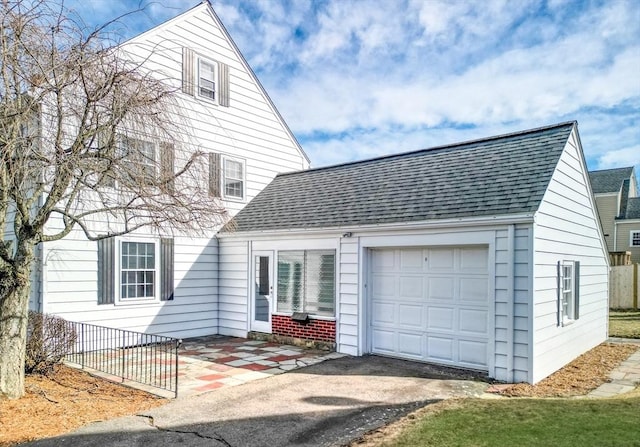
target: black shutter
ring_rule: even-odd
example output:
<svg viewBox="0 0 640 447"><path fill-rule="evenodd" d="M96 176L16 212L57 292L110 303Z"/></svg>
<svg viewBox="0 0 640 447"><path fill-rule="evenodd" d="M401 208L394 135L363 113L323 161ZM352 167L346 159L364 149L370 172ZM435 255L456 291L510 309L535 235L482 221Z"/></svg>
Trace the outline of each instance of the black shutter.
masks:
<svg viewBox="0 0 640 447"><path fill-rule="evenodd" d="M161 301L169 301L174 299L174 239L170 238L162 238L160 245L160 280L161 288L160 293Z"/></svg>
<svg viewBox="0 0 640 447"><path fill-rule="evenodd" d="M223 63L218 63L219 79L219 93L218 91L219 99L219 104L222 106L229 107L230 103L229 78L229 66Z"/></svg>
<svg viewBox="0 0 640 447"><path fill-rule="evenodd" d="M208 184L209 194L214 197L221 197L221 193L220 188L221 180L220 176L221 170L221 157L219 153L209 153L209 180Z"/></svg>
<svg viewBox="0 0 640 447"><path fill-rule="evenodd" d="M115 266L115 238L108 238L97 241L98 253L98 304L113 304L115 295L115 274L114 270Z"/></svg>
<svg viewBox="0 0 640 447"><path fill-rule="evenodd" d="M558 261L557 266L557 327L561 326L562 317L561 313L562 305L561 300L562 302L562 268L561 263L562 262Z"/></svg>
<svg viewBox="0 0 640 447"><path fill-rule="evenodd" d="M162 181L168 181L167 188L170 192L174 192L174 182L175 168L174 163L175 165L174 145L170 143L160 143L160 165L161 177Z"/></svg>
<svg viewBox="0 0 640 447"><path fill-rule="evenodd" d="M579 319L580 297L580 262L576 261L574 264L574 318L575 320Z"/></svg>
<svg viewBox="0 0 640 447"><path fill-rule="evenodd" d="M187 94L191 96L195 96L195 53L191 49L184 47L182 55L182 91Z"/></svg>

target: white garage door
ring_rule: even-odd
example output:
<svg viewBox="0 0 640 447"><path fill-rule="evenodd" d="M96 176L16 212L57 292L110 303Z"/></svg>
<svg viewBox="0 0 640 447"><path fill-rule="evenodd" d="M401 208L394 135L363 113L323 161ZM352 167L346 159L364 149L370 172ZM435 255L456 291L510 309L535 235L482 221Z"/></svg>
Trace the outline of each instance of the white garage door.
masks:
<svg viewBox="0 0 640 447"><path fill-rule="evenodd" d="M464 367L488 370L488 250L485 246L474 247L377 249L371 250L370 275L370 333L371 349L374 353Z"/></svg>

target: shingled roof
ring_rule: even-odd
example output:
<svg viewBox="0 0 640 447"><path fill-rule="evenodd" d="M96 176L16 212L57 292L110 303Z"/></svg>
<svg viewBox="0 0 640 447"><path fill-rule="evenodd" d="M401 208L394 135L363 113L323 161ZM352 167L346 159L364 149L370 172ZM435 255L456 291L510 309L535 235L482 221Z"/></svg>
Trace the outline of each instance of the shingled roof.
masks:
<svg viewBox="0 0 640 447"><path fill-rule="evenodd" d="M629 179L633 171L633 167L625 167L623 168L619 168L595 171L590 171L589 174L592 190L594 194L609 193L619 193L625 179Z"/></svg>
<svg viewBox="0 0 640 447"><path fill-rule="evenodd" d="M494 216L536 212L566 143L576 123L568 122L551 126L505 135L345 164L279 175L234 218L235 232L333 227L410 222L478 216Z"/></svg>

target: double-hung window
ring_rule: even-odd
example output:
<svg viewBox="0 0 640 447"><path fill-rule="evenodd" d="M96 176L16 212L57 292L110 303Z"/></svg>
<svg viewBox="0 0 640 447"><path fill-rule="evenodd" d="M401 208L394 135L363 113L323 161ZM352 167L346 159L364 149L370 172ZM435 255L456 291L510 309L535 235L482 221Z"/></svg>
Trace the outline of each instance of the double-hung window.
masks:
<svg viewBox="0 0 640 447"><path fill-rule="evenodd" d="M278 251L277 291L277 311L286 313L303 312L316 316L335 317L335 250L297 250L295 251Z"/></svg>
<svg viewBox="0 0 640 447"><path fill-rule="evenodd" d="M630 246L633 247L640 247L640 231L631 231L630 236Z"/></svg>
<svg viewBox="0 0 640 447"><path fill-rule="evenodd" d="M223 189L225 198L243 200L245 193L245 166L243 161L227 158L223 158Z"/></svg>
<svg viewBox="0 0 640 447"><path fill-rule="evenodd" d="M580 263L576 261L564 261L558 263L558 324L561 325L566 322L578 319L579 313L579 281Z"/></svg>
<svg viewBox="0 0 640 447"><path fill-rule="evenodd" d="M120 252L120 287L121 291L120 296L121 300L136 299L155 299L157 290L157 275L156 244L153 242L143 242L121 241Z"/></svg>
<svg viewBox="0 0 640 447"><path fill-rule="evenodd" d="M157 174L157 148L154 142L138 138L126 136L121 137L121 148L127 160L131 162L130 167L132 177L149 181L155 179Z"/></svg>
<svg viewBox="0 0 640 447"><path fill-rule="evenodd" d="M203 58L198 58L198 74L197 78L198 82L198 94L202 97L216 101L216 70L217 66L215 62L209 61Z"/></svg>

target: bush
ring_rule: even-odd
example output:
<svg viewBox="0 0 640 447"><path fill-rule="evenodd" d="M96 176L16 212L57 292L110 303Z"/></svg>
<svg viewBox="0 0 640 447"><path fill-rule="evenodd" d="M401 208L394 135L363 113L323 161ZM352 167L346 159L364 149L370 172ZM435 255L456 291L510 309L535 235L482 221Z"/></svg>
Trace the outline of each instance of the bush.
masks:
<svg viewBox="0 0 640 447"><path fill-rule="evenodd" d="M76 340L77 336L72 324L59 317L39 313L29 310L28 321L26 353L25 368L25 373L30 374L45 374L51 371L56 364L60 363L66 354L70 352Z"/></svg>

